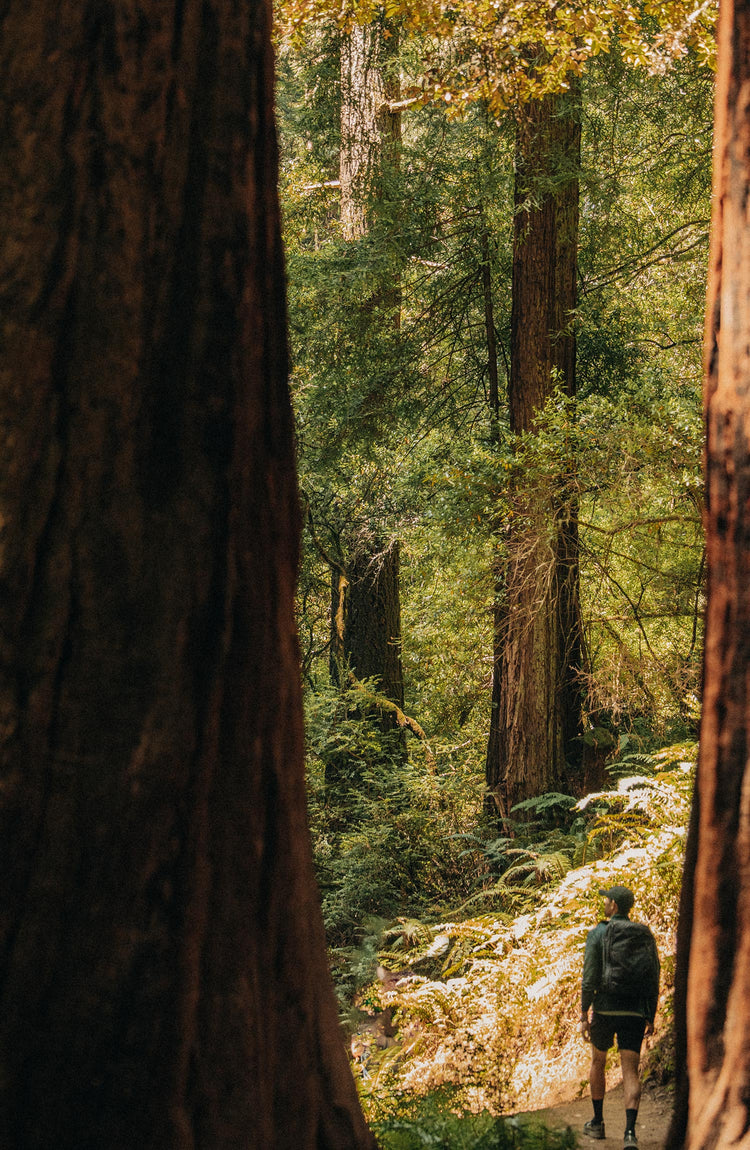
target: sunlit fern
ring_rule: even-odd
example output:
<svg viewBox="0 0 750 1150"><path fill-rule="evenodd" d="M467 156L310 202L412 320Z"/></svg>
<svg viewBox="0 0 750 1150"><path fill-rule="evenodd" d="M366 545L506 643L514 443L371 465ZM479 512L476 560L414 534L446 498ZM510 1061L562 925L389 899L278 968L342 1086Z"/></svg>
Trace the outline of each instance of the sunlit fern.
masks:
<svg viewBox="0 0 750 1150"><path fill-rule="evenodd" d="M403 951L410 950L418 946L428 944L432 941L433 933L431 928L418 920L411 918L400 918L392 925L383 930L381 941L381 945L383 949L394 951Z"/></svg>
<svg viewBox="0 0 750 1150"><path fill-rule="evenodd" d="M648 776L656 774L658 770L662 769L656 758L652 755L645 752L632 752L619 757L605 768L608 774L614 778L621 778L635 775Z"/></svg>
<svg viewBox="0 0 750 1150"><path fill-rule="evenodd" d="M531 851L516 852L526 856L523 860L508 869L501 878L501 883L508 886L531 886L542 885L563 877L571 869L572 861L569 853L562 850L543 854Z"/></svg>

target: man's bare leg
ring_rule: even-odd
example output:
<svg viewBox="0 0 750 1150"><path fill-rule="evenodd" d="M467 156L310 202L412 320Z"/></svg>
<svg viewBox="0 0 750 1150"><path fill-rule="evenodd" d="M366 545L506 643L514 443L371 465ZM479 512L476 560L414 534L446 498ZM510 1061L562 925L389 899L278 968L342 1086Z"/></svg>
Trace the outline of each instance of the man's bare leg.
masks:
<svg viewBox="0 0 750 1150"><path fill-rule="evenodd" d="M626 1116L626 1126L624 1140L624 1146L630 1150L637 1147L636 1133L635 1129L641 1093L641 1085L639 1075L639 1052L627 1050L620 1050Z"/></svg>
<svg viewBox="0 0 750 1150"><path fill-rule="evenodd" d="M627 1050L621 1050L620 1056L623 1084L625 1109L638 1110L641 1094L641 1084L639 1076L639 1052Z"/></svg>
<svg viewBox="0 0 750 1150"><path fill-rule="evenodd" d="M603 1119L603 1103L606 1086L605 1073L606 1051L600 1051L592 1043L591 1048L591 1065L589 1078L591 1095L594 1112L593 1118L584 1124L583 1131L589 1137L601 1140L605 1138L605 1129Z"/></svg>
<svg viewBox="0 0 750 1150"><path fill-rule="evenodd" d="M589 1079L591 1096L592 1100L603 1100L605 1095L606 1088L605 1069L607 1052L599 1050L592 1045L591 1050L592 1055Z"/></svg>

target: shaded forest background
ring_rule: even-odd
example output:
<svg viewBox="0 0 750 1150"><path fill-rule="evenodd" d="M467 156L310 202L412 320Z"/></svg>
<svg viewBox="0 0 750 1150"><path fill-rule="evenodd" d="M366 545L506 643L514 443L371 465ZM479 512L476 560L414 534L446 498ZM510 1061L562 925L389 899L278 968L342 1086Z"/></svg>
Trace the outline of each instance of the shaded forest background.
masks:
<svg viewBox="0 0 750 1150"><path fill-rule="evenodd" d="M321 19L279 42L278 112L282 137L281 189L288 263L294 399L305 526L299 603L307 721L310 807L326 925L345 998L370 967L384 928L399 916L434 922L469 901L472 910L518 911L530 886L552 881L595 845L573 803L628 773L654 772L653 751L697 737L699 710L704 572L701 460L701 347L710 206L713 73L702 51L680 45L645 68L617 46L595 58L565 94L507 107L489 97L446 90L430 102L415 97L441 70L419 33L402 34L388 21L346 27ZM549 203L557 213L575 186L574 287L556 321L539 320L552 335L542 365L524 361L523 337L536 321L518 259ZM561 633L576 648L561 660L569 695L516 665L504 686L497 675L508 650L537 644L531 621L545 615L558 630L563 594L558 580L560 532L572 523L577 603ZM504 717L499 766L492 757L498 701L526 692L533 707ZM567 734L562 751L536 730L533 706ZM552 295L559 297L563 255L558 245ZM547 377L546 390L532 392L534 371ZM568 144L553 143L560 124L568 124ZM546 152L529 150L547 132ZM550 828L564 835L551 847Z"/></svg>

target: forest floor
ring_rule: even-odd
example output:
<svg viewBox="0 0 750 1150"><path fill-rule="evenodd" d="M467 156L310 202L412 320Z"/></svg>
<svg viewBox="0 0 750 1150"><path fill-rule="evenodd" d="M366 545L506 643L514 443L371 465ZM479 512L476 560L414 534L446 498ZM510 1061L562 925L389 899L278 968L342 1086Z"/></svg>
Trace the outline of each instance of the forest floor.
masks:
<svg viewBox="0 0 750 1150"><path fill-rule="evenodd" d="M668 1088L644 1086L636 1129L640 1150L660 1150L664 1145L672 1111L672 1093ZM593 1150L599 1143L591 1140L582 1134L582 1125L594 1115L589 1097L584 1097L550 1107L523 1114L518 1116L538 1119L551 1128L571 1126L579 1136L579 1145L583 1148L589 1147ZM604 1116L606 1139L601 1143L603 1150L621 1145L625 1122L622 1084L607 1091L604 1106Z"/></svg>

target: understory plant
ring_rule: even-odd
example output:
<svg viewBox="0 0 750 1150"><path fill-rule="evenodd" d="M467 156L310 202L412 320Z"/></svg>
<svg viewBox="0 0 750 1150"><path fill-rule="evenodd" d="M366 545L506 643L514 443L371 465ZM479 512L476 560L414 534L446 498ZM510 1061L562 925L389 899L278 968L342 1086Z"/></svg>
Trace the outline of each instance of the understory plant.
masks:
<svg viewBox="0 0 750 1150"><path fill-rule="evenodd" d="M333 953L335 978L352 983L346 976L346 966L361 965L363 950L370 951L384 923L402 916L424 917L434 922L451 907L471 896L488 867L467 854L460 833L462 827L477 824L481 800L480 765L463 758L457 761L450 747L429 743L400 727L384 731L377 703L378 695L366 684L344 689L327 688L308 693L307 704L309 810L315 860L327 936Z"/></svg>
<svg viewBox="0 0 750 1150"><path fill-rule="evenodd" d="M455 1102L469 1111L497 1116L533 1108L575 1095L588 1078L588 1049L579 1036L580 981L585 937L602 912L599 890L620 882L632 888L637 899L632 918L647 922L655 933L662 962L662 984L655 1036L647 1041L645 1063L659 1075L659 1051L670 1044L674 941L685 832L689 808L695 747L681 745L654 755L648 773L618 779L614 789L587 796L571 808L570 815L583 820L583 832L597 844L597 852L584 865L571 865L564 874L522 888L525 902L521 913L490 911L401 932L394 929L383 935L378 955L380 978L368 987L370 1010L390 1010L395 1036L382 1045L360 1041L356 1063L366 1108L381 1114L385 1101L452 1088ZM614 1061L607 1067L610 1080L617 1073Z"/></svg>
<svg viewBox="0 0 750 1150"><path fill-rule="evenodd" d="M382 1150L422 1150L427 1146L441 1147L445 1150L574 1150L577 1138L571 1129L551 1130L540 1124L496 1117L485 1110L477 1114L458 1106L450 1091L442 1090L423 1096L405 1095L395 1102L387 1115L370 1114L370 1125Z"/></svg>

